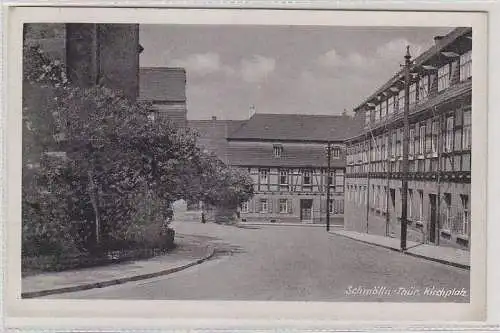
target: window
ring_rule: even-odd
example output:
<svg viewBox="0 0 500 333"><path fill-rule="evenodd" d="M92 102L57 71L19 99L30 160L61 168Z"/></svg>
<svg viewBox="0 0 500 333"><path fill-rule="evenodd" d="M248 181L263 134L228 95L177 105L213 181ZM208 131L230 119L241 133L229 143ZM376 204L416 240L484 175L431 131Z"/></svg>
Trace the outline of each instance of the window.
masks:
<svg viewBox="0 0 500 333"><path fill-rule="evenodd" d="M427 99L428 95L429 87L429 77L427 76L422 76L419 82L419 101L423 101Z"/></svg>
<svg viewBox="0 0 500 333"><path fill-rule="evenodd" d="M454 134L453 130L454 122L454 118L453 116L449 116L446 120L446 131L445 148L445 152L451 152L453 149L453 142Z"/></svg>
<svg viewBox="0 0 500 333"><path fill-rule="evenodd" d="M404 109L405 97L405 93L404 89L399 92L398 101L398 111L401 111L401 113Z"/></svg>
<svg viewBox="0 0 500 333"><path fill-rule="evenodd" d="M438 69L438 91L441 91L449 87L450 81L450 68L449 64L446 64Z"/></svg>
<svg viewBox="0 0 500 333"><path fill-rule="evenodd" d="M288 200L286 199L279 199L279 209L280 213L288 213Z"/></svg>
<svg viewBox="0 0 500 333"><path fill-rule="evenodd" d="M241 205L241 212L244 213L248 213L249 209L249 205L248 202L243 202Z"/></svg>
<svg viewBox="0 0 500 333"><path fill-rule="evenodd" d="M420 124L419 132L420 130L419 137L419 154L421 154L421 155L425 153L425 144L426 126L423 122L423 124Z"/></svg>
<svg viewBox="0 0 500 333"><path fill-rule="evenodd" d="M370 121L370 110L367 110L365 113L365 124L368 125L369 125Z"/></svg>
<svg viewBox="0 0 500 333"><path fill-rule="evenodd" d="M381 104L377 104L379 105L376 105L375 112L375 122L378 122L380 118L381 112Z"/></svg>
<svg viewBox="0 0 500 333"><path fill-rule="evenodd" d="M423 190L418 190L419 200L419 221L422 222L424 221L424 204Z"/></svg>
<svg viewBox="0 0 500 333"><path fill-rule="evenodd" d="M280 185L287 185L288 183L288 174L287 170L280 170Z"/></svg>
<svg viewBox="0 0 500 333"><path fill-rule="evenodd" d="M463 114L463 128L462 145L462 149L465 150L470 150L471 148L471 110L465 110Z"/></svg>
<svg viewBox="0 0 500 333"><path fill-rule="evenodd" d="M339 158L340 156L340 148L338 147L333 147L332 150L332 154L333 158Z"/></svg>
<svg viewBox="0 0 500 333"><path fill-rule="evenodd" d="M460 81L464 81L471 77L472 75L472 56L471 58L472 51L470 50L460 56Z"/></svg>
<svg viewBox="0 0 500 333"><path fill-rule="evenodd" d="M384 119L387 115L387 100L386 100L381 103L381 119Z"/></svg>
<svg viewBox="0 0 500 333"><path fill-rule="evenodd" d="M303 185L311 185L311 171L307 170L304 170L303 173Z"/></svg>
<svg viewBox="0 0 500 333"><path fill-rule="evenodd" d="M389 116L390 115L394 112L394 97L390 97L388 100L388 108L387 112Z"/></svg>
<svg viewBox="0 0 500 333"><path fill-rule="evenodd" d="M273 148L274 157L279 158L282 156L283 150L283 146L281 145L274 145Z"/></svg>
<svg viewBox="0 0 500 333"><path fill-rule="evenodd" d="M444 214L443 225L442 229L449 230L450 230L452 216L451 215L451 194L449 193L444 193Z"/></svg>
<svg viewBox="0 0 500 333"><path fill-rule="evenodd" d="M260 169L260 182L264 184L267 184L268 182L268 174L269 170L267 169Z"/></svg>
<svg viewBox="0 0 500 333"><path fill-rule="evenodd" d="M397 135L395 131L392 136L391 149L391 154L394 158L396 155L397 139Z"/></svg>
<svg viewBox="0 0 500 333"><path fill-rule="evenodd" d="M260 212L263 213L267 213L268 211L268 200L266 199L260 199Z"/></svg>
<svg viewBox="0 0 500 333"><path fill-rule="evenodd" d="M438 123L437 121L433 121L431 126L432 126L431 132L432 130L431 147L432 145L431 149L432 153L436 153L437 152L438 142Z"/></svg>
<svg viewBox="0 0 500 333"><path fill-rule="evenodd" d="M333 181L334 177L334 171L330 171L330 172L327 178L327 181L330 186L333 186L334 185Z"/></svg>
<svg viewBox="0 0 500 333"><path fill-rule="evenodd" d="M409 155L414 155L415 153L415 129L413 128L410 129L409 144Z"/></svg>
<svg viewBox="0 0 500 333"><path fill-rule="evenodd" d="M464 235L468 235L470 231L470 219L469 204L469 200L468 195L461 195L462 207L462 228L461 233Z"/></svg>
<svg viewBox="0 0 500 333"><path fill-rule="evenodd" d="M410 105L416 103L416 83L414 83L410 85L409 92L409 101Z"/></svg>

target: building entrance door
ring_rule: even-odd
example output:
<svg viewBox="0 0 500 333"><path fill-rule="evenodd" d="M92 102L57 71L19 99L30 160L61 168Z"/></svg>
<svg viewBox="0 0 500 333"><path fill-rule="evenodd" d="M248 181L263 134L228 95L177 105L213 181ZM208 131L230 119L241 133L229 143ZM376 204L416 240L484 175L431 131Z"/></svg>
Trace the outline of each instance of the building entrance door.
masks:
<svg viewBox="0 0 500 333"><path fill-rule="evenodd" d="M430 206L430 216L429 237L429 242L434 243L436 243L436 233L437 213L437 196L434 194L429 194Z"/></svg>
<svg viewBox="0 0 500 333"><path fill-rule="evenodd" d="M308 223L312 222L312 208L313 200L311 199L301 199L300 202L300 216L301 222Z"/></svg>

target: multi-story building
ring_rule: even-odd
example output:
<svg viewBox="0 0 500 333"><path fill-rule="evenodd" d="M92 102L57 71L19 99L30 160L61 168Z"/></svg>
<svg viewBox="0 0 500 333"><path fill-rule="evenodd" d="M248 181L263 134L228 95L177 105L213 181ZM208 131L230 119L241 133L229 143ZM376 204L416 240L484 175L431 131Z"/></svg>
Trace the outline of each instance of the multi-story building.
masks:
<svg viewBox="0 0 500 333"><path fill-rule="evenodd" d="M408 237L413 240L468 249L471 226L470 215L471 150L472 32L470 28L457 28L445 36L436 36L434 45L414 59L411 67L409 93L409 159L408 206L407 211L409 230ZM345 222L346 229L383 235L400 236L403 139L403 111L405 99L404 82L404 73L402 69L353 110L358 116L365 119L364 130L346 141L347 154ZM405 56L402 49L401 60Z"/></svg>
<svg viewBox="0 0 500 333"><path fill-rule="evenodd" d="M161 118L167 118L177 126L184 127L187 125L187 110L186 87L186 72L184 68L162 67L141 67L139 71L139 99L143 101L148 101L152 103L158 117Z"/></svg>
<svg viewBox="0 0 500 333"><path fill-rule="evenodd" d="M345 158L344 139L352 135L360 125L356 120L348 116L331 116L288 114L266 114L256 113L227 136L226 158L228 164L248 170L254 182L255 197L243 204L240 211L240 217L242 221L301 223L326 223L327 186L330 186L330 211L333 223L341 224L344 211L344 182ZM331 150L330 168L328 173L327 153L329 145Z"/></svg>

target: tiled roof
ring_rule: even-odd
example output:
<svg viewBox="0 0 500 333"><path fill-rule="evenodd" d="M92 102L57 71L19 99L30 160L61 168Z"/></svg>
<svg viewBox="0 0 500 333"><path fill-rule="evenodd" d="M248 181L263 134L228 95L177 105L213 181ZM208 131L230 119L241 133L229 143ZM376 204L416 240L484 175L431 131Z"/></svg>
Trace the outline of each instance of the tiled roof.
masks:
<svg viewBox="0 0 500 333"><path fill-rule="evenodd" d="M433 45L428 49L413 59L414 66L424 65L434 57L441 51L447 48L451 44L458 38L466 35L472 33L472 28L468 27L458 27L453 30L445 36L437 43ZM364 106L367 103L375 99L380 94L388 89L396 83L404 74L404 68L401 68L397 73L384 84L377 89L374 93L367 98L358 106L354 110L358 110ZM403 62L403 60L403 53L401 58Z"/></svg>
<svg viewBox="0 0 500 333"><path fill-rule="evenodd" d="M184 68L156 67L142 67L139 71L140 82L139 85L139 99L153 101L164 101L177 102L186 101L186 72Z"/></svg>
<svg viewBox="0 0 500 333"><path fill-rule="evenodd" d="M326 145L318 144L303 144L299 146L292 146L284 145L281 158L275 158L273 154L273 145L270 144L266 145L246 145L243 147L236 142L229 142L227 149L227 159L229 164L237 166L254 166L277 167L327 167L326 149ZM331 168L341 167L345 167L345 159L342 152L341 157L337 159L332 159Z"/></svg>
<svg viewBox="0 0 500 333"><path fill-rule="evenodd" d="M341 141L356 134L363 125L360 119L352 118L348 116L311 115L295 114L266 114L256 113L229 136L229 140L263 140L286 141L311 141L316 142L337 141Z"/></svg>
<svg viewBox="0 0 500 333"><path fill-rule="evenodd" d="M217 155L221 160L226 161L227 136L240 126L244 121L228 120L188 120L188 127L194 130L198 133L198 145Z"/></svg>

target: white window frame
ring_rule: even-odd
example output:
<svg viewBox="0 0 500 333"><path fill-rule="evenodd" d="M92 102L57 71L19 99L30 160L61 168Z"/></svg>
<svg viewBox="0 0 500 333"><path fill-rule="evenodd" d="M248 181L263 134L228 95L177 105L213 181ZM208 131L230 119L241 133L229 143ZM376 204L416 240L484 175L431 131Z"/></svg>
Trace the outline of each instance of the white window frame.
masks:
<svg viewBox="0 0 500 333"><path fill-rule="evenodd" d="M423 190L417 190L419 197L419 221L422 222L424 221L424 207L423 198L424 198L423 194Z"/></svg>
<svg viewBox="0 0 500 333"><path fill-rule="evenodd" d="M269 169L260 169L259 172L260 183L262 184L266 184L268 183L269 175Z"/></svg>
<svg viewBox="0 0 500 333"><path fill-rule="evenodd" d="M425 75L426 76L422 76L419 81L419 94L418 101L423 101L427 99L428 98L429 90L429 76Z"/></svg>
<svg viewBox="0 0 500 333"><path fill-rule="evenodd" d="M389 96L387 108L387 113L388 115L392 115L394 112L394 96L391 96L390 98Z"/></svg>
<svg viewBox="0 0 500 333"><path fill-rule="evenodd" d="M426 125L424 124L420 124L419 129L419 155L421 155L425 154L426 134Z"/></svg>
<svg viewBox="0 0 500 333"><path fill-rule="evenodd" d="M438 91L442 91L446 89L450 86L450 66L449 62L438 69Z"/></svg>
<svg viewBox="0 0 500 333"><path fill-rule="evenodd" d="M303 170L302 179L302 185L305 186L311 186L312 184L312 171L310 170ZM309 181L307 183L306 181L306 177Z"/></svg>
<svg viewBox="0 0 500 333"><path fill-rule="evenodd" d="M405 93L404 89L400 91L398 97L398 112L402 112L404 110L405 98Z"/></svg>
<svg viewBox="0 0 500 333"><path fill-rule="evenodd" d="M454 116L450 116L446 117L446 129L445 136L446 134L445 147L445 151L448 152L452 152L453 150L454 130Z"/></svg>
<svg viewBox="0 0 500 333"><path fill-rule="evenodd" d="M470 150L471 148L472 143L471 136L472 118L471 110L467 110L462 114L464 115L463 120L463 124L462 145L462 150ZM466 118L466 114L469 116Z"/></svg>
<svg viewBox="0 0 500 333"><path fill-rule="evenodd" d="M282 156L283 150L283 146L280 144L276 144L274 145L273 146L273 154L275 158L281 158Z"/></svg>
<svg viewBox="0 0 500 333"><path fill-rule="evenodd" d="M340 147L333 147L332 150L332 157L337 159L340 158L340 151L341 151Z"/></svg>
<svg viewBox="0 0 500 333"><path fill-rule="evenodd" d="M261 198L260 200L259 198L260 208L260 213L268 213L269 211L268 199L265 199Z"/></svg>
<svg viewBox="0 0 500 333"><path fill-rule="evenodd" d="M288 171L284 169L282 169L280 170L279 179L280 185L288 185ZM285 182L283 182L283 181L283 176L285 180Z"/></svg>
<svg viewBox="0 0 500 333"><path fill-rule="evenodd" d="M469 51L461 55L460 56L460 70L459 68L460 74L460 81L464 81L472 77L472 50L469 50Z"/></svg>
<svg viewBox="0 0 500 333"><path fill-rule="evenodd" d="M412 83L410 86L409 91L409 104L411 105L416 103L417 101L417 85L416 83Z"/></svg>
<svg viewBox="0 0 500 333"><path fill-rule="evenodd" d="M280 198L279 201L279 212L283 214L284 213L288 213L288 199L284 198Z"/></svg>

